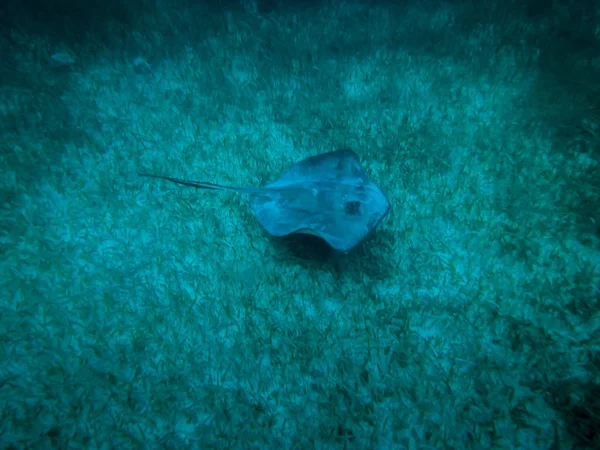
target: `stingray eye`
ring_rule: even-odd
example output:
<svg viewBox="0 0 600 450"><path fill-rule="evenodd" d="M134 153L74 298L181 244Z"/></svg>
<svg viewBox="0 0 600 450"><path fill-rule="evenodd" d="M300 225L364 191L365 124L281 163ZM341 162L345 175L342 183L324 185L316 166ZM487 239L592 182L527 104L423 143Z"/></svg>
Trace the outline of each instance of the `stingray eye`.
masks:
<svg viewBox="0 0 600 450"><path fill-rule="evenodd" d="M344 208L346 214L351 215L359 215L360 213L360 202L358 201L350 201L345 203Z"/></svg>

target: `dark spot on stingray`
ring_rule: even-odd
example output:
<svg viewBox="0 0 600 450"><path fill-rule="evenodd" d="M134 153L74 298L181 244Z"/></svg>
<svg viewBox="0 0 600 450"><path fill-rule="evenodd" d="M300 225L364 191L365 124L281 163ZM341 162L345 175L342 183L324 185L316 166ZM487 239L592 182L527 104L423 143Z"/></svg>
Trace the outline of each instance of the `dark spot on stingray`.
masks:
<svg viewBox="0 0 600 450"><path fill-rule="evenodd" d="M349 215L359 215L360 213L360 209L361 203L357 201L350 201L345 203L345 213Z"/></svg>

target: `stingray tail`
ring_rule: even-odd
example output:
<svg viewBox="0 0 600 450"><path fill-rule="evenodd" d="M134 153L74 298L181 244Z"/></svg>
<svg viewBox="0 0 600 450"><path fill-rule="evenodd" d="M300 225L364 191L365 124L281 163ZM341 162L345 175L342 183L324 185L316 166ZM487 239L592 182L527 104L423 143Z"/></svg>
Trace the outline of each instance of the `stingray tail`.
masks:
<svg viewBox="0 0 600 450"><path fill-rule="evenodd" d="M261 189L259 188L249 188L230 186L226 186L208 182L203 182L187 180L172 177L157 175L146 173L138 173L139 176L150 177L150 178L161 179L169 181L173 183L192 187L201 189L214 190L228 191L239 192L244 192L252 194L256 194L260 193Z"/></svg>
<svg viewBox="0 0 600 450"><path fill-rule="evenodd" d="M139 176L147 177L166 180L178 184L198 188L202 189L217 190L231 190L231 188L211 183L205 182L201 182L186 180L165 176L156 175L147 173L138 173Z"/></svg>

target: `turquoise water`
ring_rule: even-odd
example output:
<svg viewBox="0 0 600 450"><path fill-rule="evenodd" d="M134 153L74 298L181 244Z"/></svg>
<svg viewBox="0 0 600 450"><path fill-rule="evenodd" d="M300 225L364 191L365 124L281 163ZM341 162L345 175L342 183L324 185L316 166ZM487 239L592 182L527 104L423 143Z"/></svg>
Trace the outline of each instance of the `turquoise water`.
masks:
<svg viewBox="0 0 600 450"><path fill-rule="evenodd" d="M382 2L224 2L211 5L180 1L70 3L66 0L51 7L28 1L4 10L0 96L0 287L0 448L186 449L191 448L296 449L599 449L600 204L599 11L580 2L545 8L537 2L416 2L395 6ZM243 196L184 188L137 177L139 171L232 185L266 185L302 158L340 148L353 148L367 172L388 195L393 209L370 238L348 254L338 254L316 239L268 237L256 221Z"/></svg>

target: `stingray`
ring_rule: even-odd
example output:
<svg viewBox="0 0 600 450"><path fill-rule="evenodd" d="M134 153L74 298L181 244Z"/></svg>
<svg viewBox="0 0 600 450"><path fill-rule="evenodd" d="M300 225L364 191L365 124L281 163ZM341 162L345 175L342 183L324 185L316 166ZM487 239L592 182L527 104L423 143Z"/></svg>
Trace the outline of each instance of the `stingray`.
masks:
<svg viewBox="0 0 600 450"><path fill-rule="evenodd" d="M343 149L306 158L297 163L275 181L263 187L240 187L221 185L208 182L191 181L172 177L145 173L138 173L143 176L167 180L177 184L210 190L233 191L248 194L250 206L257 220L270 235L281 237L296 233L312 234L322 239L331 247L339 252L347 252L363 241L379 224L389 211L390 202L380 188L372 182L361 165L357 156L352 150Z"/></svg>

